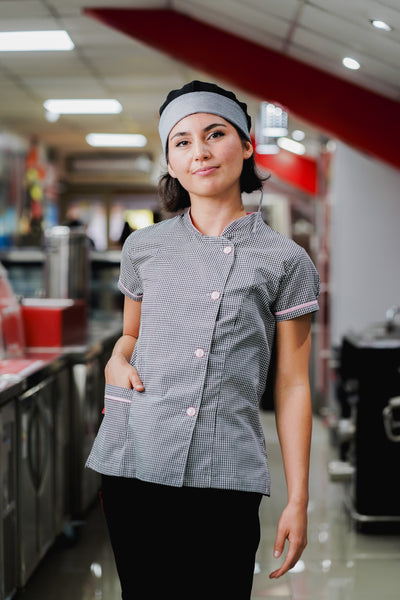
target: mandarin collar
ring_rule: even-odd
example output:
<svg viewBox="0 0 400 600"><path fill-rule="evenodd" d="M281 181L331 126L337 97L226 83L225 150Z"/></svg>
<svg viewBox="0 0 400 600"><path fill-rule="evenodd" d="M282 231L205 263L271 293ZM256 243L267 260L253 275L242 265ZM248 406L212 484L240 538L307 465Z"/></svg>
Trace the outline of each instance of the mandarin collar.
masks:
<svg viewBox="0 0 400 600"><path fill-rule="evenodd" d="M202 234L194 225L192 221L189 208L183 215L183 221L186 227L199 238L216 240L221 239L241 239L249 236L253 233L259 218L261 218L258 212L249 213L231 222L223 231L220 236L207 236Z"/></svg>

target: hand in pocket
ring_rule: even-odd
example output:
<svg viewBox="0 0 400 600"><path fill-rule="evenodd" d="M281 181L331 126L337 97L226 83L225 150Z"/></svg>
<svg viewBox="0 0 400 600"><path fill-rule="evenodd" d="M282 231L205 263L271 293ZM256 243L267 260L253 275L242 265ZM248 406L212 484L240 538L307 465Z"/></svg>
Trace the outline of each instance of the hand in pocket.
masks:
<svg viewBox="0 0 400 600"><path fill-rule="evenodd" d="M144 387L136 368L131 365L122 355L116 354L117 355L112 355L105 368L105 376L107 384L123 387L130 389L134 389L139 392L144 392Z"/></svg>

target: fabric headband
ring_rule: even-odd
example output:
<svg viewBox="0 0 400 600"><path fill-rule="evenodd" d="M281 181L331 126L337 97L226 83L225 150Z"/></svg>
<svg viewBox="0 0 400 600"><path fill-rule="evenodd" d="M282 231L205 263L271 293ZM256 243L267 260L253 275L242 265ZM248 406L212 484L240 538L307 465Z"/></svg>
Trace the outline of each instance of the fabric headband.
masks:
<svg viewBox="0 0 400 600"><path fill-rule="evenodd" d="M251 141L250 134L248 128L246 115L238 104L234 101L217 93L205 91L196 91L181 95L170 102L162 112L159 123L159 132L165 157L167 156L167 145L169 133L178 122L187 116L197 113L206 113L218 115L231 123L243 132L247 140Z"/></svg>

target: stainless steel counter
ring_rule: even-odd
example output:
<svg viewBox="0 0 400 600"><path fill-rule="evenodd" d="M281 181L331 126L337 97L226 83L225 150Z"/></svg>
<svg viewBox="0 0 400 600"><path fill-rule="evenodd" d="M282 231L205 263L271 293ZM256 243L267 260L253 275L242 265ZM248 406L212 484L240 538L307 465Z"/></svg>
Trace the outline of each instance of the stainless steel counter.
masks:
<svg viewBox="0 0 400 600"><path fill-rule="evenodd" d="M42 379L58 371L69 363L73 363L85 361L92 356L100 355L105 349L110 348L110 354L113 345L122 332L122 316L118 313L112 314L99 312L95 314L89 321L87 340L84 344L73 346L65 346L61 348L47 348L31 350L27 349L22 357L0 360L0 406L35 385Z"/></svg>
<svg viewBox="0 0 400 600"><path fill-rule="evenodd" d="M86 510L95 499L99 485L99 475L83 467L100 423L103 404L104 367L122 330L122 314L97 312L90 317L87 341L83 345L29 351L22 357L0 361L0 479L3 488L0 497L0 600L11 598L18 589L24 586L50 546L61 533L72 532L74 520L84 518ZM7 554L1 551L7 547Z"/></svg>

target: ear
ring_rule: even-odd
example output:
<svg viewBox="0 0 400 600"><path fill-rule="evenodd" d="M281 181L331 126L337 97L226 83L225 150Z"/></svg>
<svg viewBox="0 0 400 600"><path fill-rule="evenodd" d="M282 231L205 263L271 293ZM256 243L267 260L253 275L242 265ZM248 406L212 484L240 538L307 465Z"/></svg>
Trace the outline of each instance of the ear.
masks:
<svg viewBox="0 0 400 600"><path fill-rule="evenodd" d="M253 152L253 147L251 143L247 140L245 141L244 142L244 151L243 158L246 159L250 158L252 156Z"/></svg>
<svg viewBox="0 0 400 600"><path fill-rule="evenodd" d="M176 178L176 175L169 162L168 160L168 171L171 177Z"/></svg>

